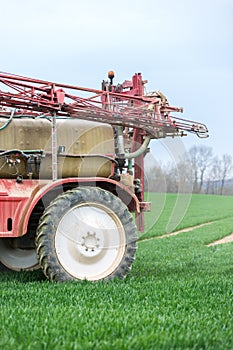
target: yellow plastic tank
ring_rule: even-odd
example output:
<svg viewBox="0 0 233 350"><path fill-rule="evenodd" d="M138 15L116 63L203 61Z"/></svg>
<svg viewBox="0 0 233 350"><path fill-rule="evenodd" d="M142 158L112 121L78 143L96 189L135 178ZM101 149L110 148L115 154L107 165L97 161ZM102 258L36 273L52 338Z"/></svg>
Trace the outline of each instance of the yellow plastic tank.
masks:
<svg viewBox="0 0 233 350"><path fill-rule="evenodd" d="M93 177L97 176L108 177L112 174L113 164L110 158L114 156L114 141L113 130L110 125L101 123L81 120L74 118L57 118L57 138L58 160L58 178L73 177ZM7 125L8 118L0 117L0 152L11 150L19 150L35 155L31 160L29 166L29 160L19 155L4 156L0 155L0 178L14 178L20 175L26 178L52 178L52 123L49 119L43 118L22 117L13 118L11 122ZM43 151L42 157L37 156L38 151Z"/></svg>

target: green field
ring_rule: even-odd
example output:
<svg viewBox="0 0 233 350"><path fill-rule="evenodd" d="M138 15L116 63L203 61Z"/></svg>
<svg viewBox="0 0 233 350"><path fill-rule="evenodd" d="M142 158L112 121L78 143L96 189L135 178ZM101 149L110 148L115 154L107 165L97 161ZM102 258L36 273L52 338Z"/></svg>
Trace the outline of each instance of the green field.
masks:
<svg viewBox="0 0 233 350"><path fill-rule="evenodd" d="M116 280L106 283L71 282L59 284L46 281L40 271L33 273L0 273L1 287L1 313L0 348L5 350L12 349L50 349L161 349L233 349L233 243L210 247L206 244L233 232L233 197L192 195L190 206L177 229L193 226L208 222L212 223L178 235L161 239L152 238L167 233L166 226L176 199L175 195L163 196L164 204L162 210L155 208L162 196L155 194L149 196L154 206L153 212L146 215L148 231L145 235L140 235L136 260L131 271L125 280Z"/></svg>
<svg viewBox="0 0 233 350"><path fill-rule="evenodd" d="M196 194L191 195L181 194L178 196L175 194L167 194L151 193L147 195L147 200L152 202L152 211L148 213L145 213L146 231L142 238L158 236L171 231L179 230L184 228L230 217L233 217L233 196L202 195ZM177 197L179 201L176 210L176 215L174 217L174 226L172 230L167 229L168 222L171 217L177 201ZM176 225L177 221L179 225Z"/></svg>

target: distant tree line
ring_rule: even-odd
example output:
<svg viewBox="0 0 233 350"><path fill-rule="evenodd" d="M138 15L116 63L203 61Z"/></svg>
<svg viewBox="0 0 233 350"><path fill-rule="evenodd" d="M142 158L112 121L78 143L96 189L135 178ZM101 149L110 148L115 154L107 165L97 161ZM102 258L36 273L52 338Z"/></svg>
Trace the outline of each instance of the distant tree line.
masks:
<svg viewBox="0 0 233 350"><path fill-rule="evenodd" d="M145 168L145 181L147 189L154 192L169 192L173 193L181 192L185 193L186 192L200 193L226 195L233 195L233 180L232 176L233 166L233 159L231 155L225 153L222 157L214 156L212 147L204 146L192 146L189 150L176 164L172 163L169 163L162 165L154 161L153 162L147 161Z"/></svg>

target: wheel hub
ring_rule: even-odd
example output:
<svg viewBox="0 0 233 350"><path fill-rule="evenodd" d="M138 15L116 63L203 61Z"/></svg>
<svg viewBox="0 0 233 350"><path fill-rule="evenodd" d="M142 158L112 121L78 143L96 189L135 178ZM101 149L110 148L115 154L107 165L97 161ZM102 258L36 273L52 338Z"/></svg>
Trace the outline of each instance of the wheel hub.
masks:
<svg viewBox="0 0 233 350"><path fill-rule="evenodd" d="M124 255L125 249L125 232L122 223L116 214L110 209L102 204L89 202L83 203L69 209L62 217L57 228L55 242L56 254L64 269L72 276L79 279L98 280L104 278L112 273L116 269Z"/></svg>
<svg viewBox="0 0 233 350"><path fill-rule="evenodd" d="M83 241L81 245L85 248L86 251L90 251L94 252L98 247L99 249L99 241L100 239L96 237L96 233L95 232L93 233L87 232L86 236L84 236L82 237Z"/></svg>

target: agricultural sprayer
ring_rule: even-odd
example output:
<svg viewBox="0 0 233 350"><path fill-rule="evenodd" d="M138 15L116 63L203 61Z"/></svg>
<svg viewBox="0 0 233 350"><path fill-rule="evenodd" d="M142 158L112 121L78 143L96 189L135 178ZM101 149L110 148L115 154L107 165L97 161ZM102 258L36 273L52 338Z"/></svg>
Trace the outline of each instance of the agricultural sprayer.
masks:
<svg viewBox="0 0 233 350"><path fill-rule="evenodd" d="M205 137L208 132L204 124L171 116L171 112L182 112L182 108L171 107L161 91L145 94L144 87L146 82L140 73L133 75L132 79L116 85L113 84L114 73L110 71L100 90L62 84L24 77L6 73L0 73L0 262L10 270L33 270L41 268L49 280L62 281L75 279L80 280L106 280L116 277L124 277L130 269L135 256L137 236L136 231L144 231L144 211L150 210L150 204L144 200L144 157L147 152L150 140L168 137L182 136L189 132Z"/></svg>

